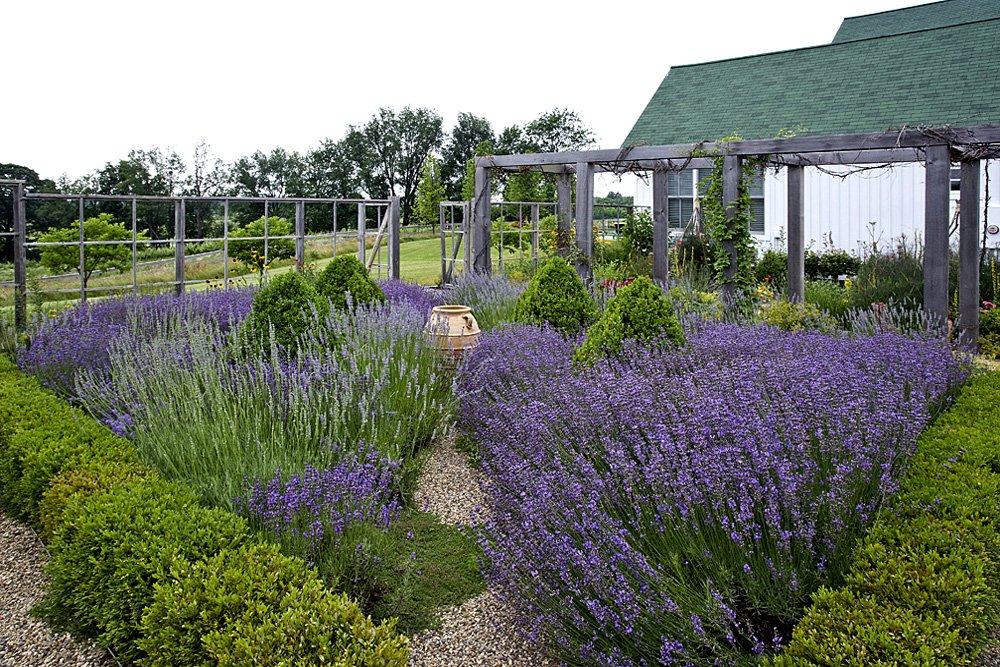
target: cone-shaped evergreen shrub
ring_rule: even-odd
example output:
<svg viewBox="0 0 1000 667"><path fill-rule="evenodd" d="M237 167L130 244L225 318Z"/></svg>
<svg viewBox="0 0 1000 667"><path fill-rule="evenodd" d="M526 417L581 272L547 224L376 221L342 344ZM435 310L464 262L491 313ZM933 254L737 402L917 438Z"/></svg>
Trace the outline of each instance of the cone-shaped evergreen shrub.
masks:
<svg viewBox="0 0 1000 667"><path fill-rule="evenodd" d="M276 342L288 349L294 350L297 345L296 341L298 336L306 331L313 319L312 311L314 306L322 316L326 308L324 300L316 298L316 291L303 274L298 271L291 271L273 279L255 295L252 305L249 323L257 337L268 344L269 340L269 327L273 327Z"/></svg>
<svg viewBox="0 0 1000 667"><path fill-rule="evenodd" d="M650 340L661 336L679 346L684 342L683 331L675 315L671 304L659 287L654 284L650 278L641 276L619 290L616 296L610 301L604 314L588 331L584 342L576 351L574 359L577 363L590 361L600 355L619 352L625 339Z"/></svg>
<svg viewBox="0 0 1000 667"><path fill-rule="evenodd" d="M536 273L525 290L517 301L514 316L517 321L528 323L547 323L568 333L584 328L597 318L596 306L573 267L560 257L552 257Z"/></svg>
<svg viewBox="0 0 1000 667"><path fill-rule="evenodd" d="M370 276L363 264L353 255L342 255L333 259L320 273L316 281L316 291L321 301L328 299L333 306L339 309L346 309L348 303L347 294L351 293L351 300L354 306L385 302L385 295Z"/></svg>

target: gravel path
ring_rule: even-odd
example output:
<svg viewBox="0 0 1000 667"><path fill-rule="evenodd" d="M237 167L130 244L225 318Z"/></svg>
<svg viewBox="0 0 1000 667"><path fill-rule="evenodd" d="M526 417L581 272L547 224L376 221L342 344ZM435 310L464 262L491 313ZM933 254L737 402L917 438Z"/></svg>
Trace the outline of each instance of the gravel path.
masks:
<svg viewBox="0 0 1000 667"><path fill-rule="evenodd" d="M976 667L1000 667L1000 627L994 629L990 636L990 642L979 656L976 662Z"/></svg>
<svg viewBox="0 0 1000 667"><path fill-rule="evenodd" d="M48 557L41 543L29 527L0 514L0 667L109 667L116 664L104 651L77 641L66 633L55 634L41 621L29 616L29 610L41 597L47 581L42 568Z"/></svg>
<svg viewBox="0 0 1000 667"><path fill-rule="evenodd" d="M442 626L439 630L420 633L410 638L410 667L556 667L557 663L545 658L518 634L512 612L487 591L458 606L446 610L441 614ZM454 436L450 435L437 443L425 465L414 496L416 506L439 516L443 522L454 525L468 524L489 514L482 488L483 476L469 466L467 455L455 449Z"/></svg>

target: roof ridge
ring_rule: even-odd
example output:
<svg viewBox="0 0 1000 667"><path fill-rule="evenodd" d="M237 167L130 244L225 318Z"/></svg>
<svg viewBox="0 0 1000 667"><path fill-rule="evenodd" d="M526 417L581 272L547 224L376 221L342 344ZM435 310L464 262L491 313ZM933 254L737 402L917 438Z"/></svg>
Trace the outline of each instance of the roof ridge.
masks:
<svg viewBox="0 0 1000 667"><path fill-rule="evenodd" d="M982 19L947 25L908 31L886 35L882 35L822 44L747 55L673 66L669 69L676 69L743 60L789 53L835 47L864 42L883 40L902 36L934 31L953 29L958 27L982 23L999 22L1000 17ZM953 0L939 0L939 2L930 4L939 4Z"/></svg>
<svg viewBox="0 0 1000 667"><path fill-rule="evenodd" d="M846 17L841 21L848 21L854 19L863 18L904 11L911 11L911 10L932 5L941 4L957 1L958 0L936 0L934 1L895 9L885 10L866 14L862 14Z"/></svg>

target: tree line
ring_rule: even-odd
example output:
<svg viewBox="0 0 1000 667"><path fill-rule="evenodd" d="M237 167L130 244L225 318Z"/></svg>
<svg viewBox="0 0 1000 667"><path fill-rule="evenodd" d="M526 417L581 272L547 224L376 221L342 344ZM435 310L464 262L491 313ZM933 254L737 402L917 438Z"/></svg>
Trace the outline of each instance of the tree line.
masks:
<svg viewBox="0 0 1000 667"><path fill-rule="evenodd" d="M463 111L451 131L445 133L442 117L431 109L405 107L400 110L381 108L365 124L349 126L341 140L324 139L315 147L302 153L278 147L268 152L258 150L229 164L214 156L208 143L197 144L189 162L172 149L134 149L124 157L75 180L44 178L28 166L0 163L0 179L25 179L29 191L120 195L375 198L401 197L403 224L437 216L434 198L461 199L472 190L469 162L475 155L524 153L582 149L593 144L595 135L575 111L554 108L523 124L509 126L496 134L488 119ZM31 201L28 219L28 236L33 239L53 229L68 226L78 218L75 202ZM532 202L552 197L553 184L542 174L526 173L512 175L497 185L506 198ZM150 238L169 238L174 227L170 207L143 204L141 222ZM94 205L94 212L125 219L131 215L131 204L106 202ZM0 230L12 229L11 197L0 189ZM203 232L203 218L212 217L209 208L202 214L195 204L193 236ZM423 206L417 207L418 189L422 172L435 182L426 185ZM4 244L4 259L12 258L12 243ZM244 217L262 215L248 211Z"/></svg>

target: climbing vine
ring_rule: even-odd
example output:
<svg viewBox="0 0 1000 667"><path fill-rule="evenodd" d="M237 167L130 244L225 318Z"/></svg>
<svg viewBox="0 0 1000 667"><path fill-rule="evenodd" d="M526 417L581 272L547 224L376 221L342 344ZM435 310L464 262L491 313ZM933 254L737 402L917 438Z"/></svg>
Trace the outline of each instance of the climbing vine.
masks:
<svg viewBox="0 0 1000 667"><path fill-rule="evenodd" d="M724 156L717 151L713 154L703 154L695 156L713 158L714 166L702 199L702 209L708 234L715 248L713 263L714 276L719 282L728 283L739 289L748 290L753 288L755 279L756 246L750 231L753 215L750 188L753 179L767 164L767 156L754 156L743 159L736 199L731 205L734 210L732 217L727 217L723 202ZM726 274L732 263L731 255L727 250L730 245L735 255L736 272L731 278ZM741 136L725 137L721 142L741 141Z"/></svg>

